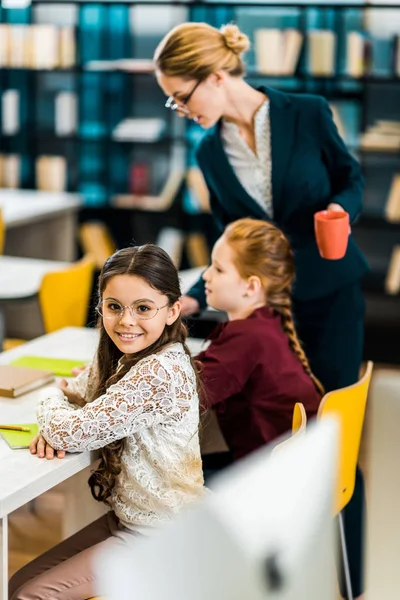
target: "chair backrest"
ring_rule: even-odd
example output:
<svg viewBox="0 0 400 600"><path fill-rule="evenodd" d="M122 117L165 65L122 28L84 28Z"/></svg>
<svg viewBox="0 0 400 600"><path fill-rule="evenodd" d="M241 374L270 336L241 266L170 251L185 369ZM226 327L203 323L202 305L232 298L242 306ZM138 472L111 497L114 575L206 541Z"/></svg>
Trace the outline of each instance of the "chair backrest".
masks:
<svg viewBox="0 0 400 600"><path fill-rule="evenodd" d="M356 383L350 386L329 392L322 398L318 411L318 418L323 418L328 415L334 415L340 421L340 448L337 496L335 506L335 514L339 513L349 502L354 492L356 469L359 453L369 387L372 373L373 363L369 361L363 377Z"/></svg>
<svg viewBox="0 0 400 600"><path fill-rule="evenodd" d="M43 277L39 293L39 298L45 332L49 333L68 326L85 326L89 306L94 268L94 260L90 257L85 257L63 270L49 273Z"/></svg>
<svg viewBox="0 0 400 600"><path fill-rule="evenodd" d="M2 212L0 209L0 254L3 254L5 238L5 226Z"/></svg>
<svg viewBox="0 0 400 600"><path fill-rule="evenodd" d="M93 221L95 222L87 222L82 224L79 231L81 245L85 255L91 255L94 259L96 268L101 269L105 262L116 250L116 246L106 225L101 222Z"/></svg>
<svg viewBox="0 0 400 600"><path fill-rule="evenodd" d="M292 435L300 435L305 432L306 427L307 423L307 417L304 405L301 403L296 403L294 409L293 413L292 426Z"/></svg>
<svg viewBox="0 0 400 600"><path fill-rule="evenodd" d="M303 403L296 403L293 411L292 424L292 435L288 438L282 442L278 444L273 448L273 452L280 451L282 448L291 444L302 435L306 432L307 419L306 412Z"/></svg>

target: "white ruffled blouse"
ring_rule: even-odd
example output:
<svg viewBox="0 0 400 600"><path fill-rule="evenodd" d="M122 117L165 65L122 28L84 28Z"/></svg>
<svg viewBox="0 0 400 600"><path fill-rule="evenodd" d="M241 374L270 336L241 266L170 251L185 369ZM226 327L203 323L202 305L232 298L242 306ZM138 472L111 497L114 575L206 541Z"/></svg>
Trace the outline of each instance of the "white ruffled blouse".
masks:
<svg viewBox="0 0 400 600"><path fill-rule="evenodd" d="M180 343L175 343L157 353L142 359L120 380L108 388L106 393L82 408L72 407L59 387L48 387L42 391L37 411L38 423L42 434L51 446L71 452L99 449L110 443L125 438L125 444L122 459L122 469L112 493L110 501L113 509L123 525L133 529L142 526L155 526L167 520L182 507L203 495L203 480L198 431L199 421L199 401L196 389L196 378L189 359ZM84 398L90 366L68 385Z"/></svg>
<svg viewBox="0 0 400 600"><path fill-rule="evenodd" d="M231 122L222 119L221 138L225 153L239 181L248 194L260 205L267 214L269 218L273 218L272 189L272 164L270 118L270 103L267 98L254 116L254 126L256 150L256 155L250 148L241 135L238 126Z"/></svg>

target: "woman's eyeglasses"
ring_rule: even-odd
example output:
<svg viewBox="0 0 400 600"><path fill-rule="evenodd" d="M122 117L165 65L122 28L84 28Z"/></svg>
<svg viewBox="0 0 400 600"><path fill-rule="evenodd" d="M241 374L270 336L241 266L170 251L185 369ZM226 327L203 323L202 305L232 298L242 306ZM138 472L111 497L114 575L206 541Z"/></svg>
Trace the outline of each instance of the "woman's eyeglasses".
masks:
<svg viewBox="0 0 400 600"><path fill-rule="evenodd" d="M165 107L170 109L173 111L177 111L182 113L188 116L191 112L187 105L196 90L203 80L198 80L196 84L189 94L184 98L183 97L180 104L176 102L173 96L170 96L165 103Z"/></svg>
<svg viewBox="0 0 400 600"><path fill-rule="evenodd" d="M125 309L129 309L131 315L134 320L136 318L144 320L148 320L153 318L157 315L158 311L169 305L167 304L158 308L152 300L138 301L129 306L125 306L114 300L110 299L106 299L97 306L97 311L104 319L122 319Z"/></svg>

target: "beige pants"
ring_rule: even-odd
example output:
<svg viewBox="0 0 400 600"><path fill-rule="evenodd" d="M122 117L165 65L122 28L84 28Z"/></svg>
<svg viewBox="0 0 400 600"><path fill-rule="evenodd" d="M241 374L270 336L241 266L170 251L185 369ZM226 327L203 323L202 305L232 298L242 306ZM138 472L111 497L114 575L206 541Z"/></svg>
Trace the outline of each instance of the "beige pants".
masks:
<svg viewBox="0 0 400 600"><path fill-rule="evenodd" d="M86 600L101 593L96 584L93 563L93 558L99 549L117 547L125 544L134 536L141 535L124 527L119 522L114 513L110 511L106 514L74 535L62 542L21 569L11 579L9 585L9 600Z"/></svg>

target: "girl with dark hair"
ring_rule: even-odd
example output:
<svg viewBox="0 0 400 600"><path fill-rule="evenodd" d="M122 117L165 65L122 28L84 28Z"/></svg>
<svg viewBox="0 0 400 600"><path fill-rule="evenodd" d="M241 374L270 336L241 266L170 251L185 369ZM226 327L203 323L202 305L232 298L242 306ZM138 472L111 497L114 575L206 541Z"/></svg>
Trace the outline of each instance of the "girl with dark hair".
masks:
<svg viewBox="0 0 400 600"><path fill-rule="evenodd" d="M199 399L196 369L185 342L187 333L180 316L180 288L178 274L170 258L160 247L150 245L121 249L106 261L99 279L99 301L98 305L100 341L94 362L66 387L50 387L43 390L38 409L39 436L31 443L31 452L41 457L68 452L101 449L101 462L88 480L93 496L109 505L111 509L107 514L17 572L10 582L10 600L55 598L59 600L84 600L97 594L92 563L94 554L104 546L117 545L133 535L144 534L167 521L184 506L200 497L203 492L203 477L198 435L199 415Z"/></svg>

